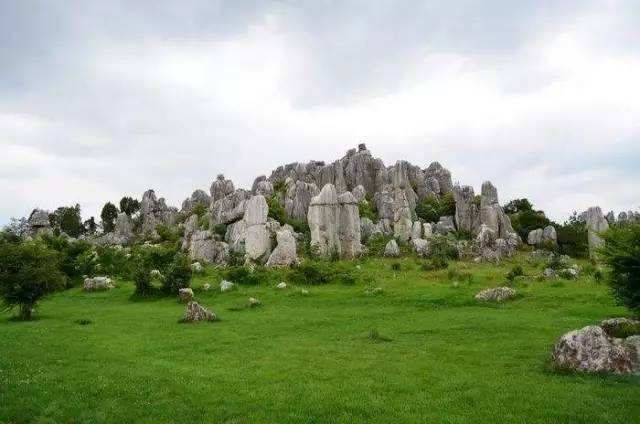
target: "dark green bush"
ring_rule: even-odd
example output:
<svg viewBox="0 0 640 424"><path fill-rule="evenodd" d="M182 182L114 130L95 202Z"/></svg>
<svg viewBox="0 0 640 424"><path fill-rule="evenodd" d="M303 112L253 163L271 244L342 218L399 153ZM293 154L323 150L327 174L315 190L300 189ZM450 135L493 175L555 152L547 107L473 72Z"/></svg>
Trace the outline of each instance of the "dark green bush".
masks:
<svg viewBox="0 0 640 424"><path fill-rule="evenodd" d="M129 216L131 216L139 210L140 210L141 205L139 201L130 197L123 197L119 203L120 207L120 211L125 213Z"/></svg>
<svg viewBox="0 0 640 424"><path fill-rule="evenodd" d="M429 243L429 255L432 257L439 257L445 260L451 259L452 260L458 259L458 251L455 245L453 240L446 236L437 235L430 238Z"/></svg>
<svg viewBox="0 0 640 424"><path fill-rule="evenodd" d="M572 257L588 257L588 232L585 223L578 219L577 214L574 212L570 219L562 225L555 225L557 235L558 249L560 253L568 255Z"/></svg>
<svg viewBox="0 0 640 424"><path fill-rule="evenodd" d="M286 217L284 207L282 206L276 196L273 196L266 199L269 210L268 213L268 217L272 218L281 223L285 223Z"/></svg>
<svg viewBox="0 0 640 424"><path fill-rule="evenodd" d="M369 238L365 244L367 248L367 254L371 256L383 256L387 244L392 238L392 237L381 235L383 234L379 234L373 236Z"/></svg>
<svg viewBox="0 0 640 424"><path fill-rule="evenodd" d="M179 289L189 287L192 276L191 263L187 255L180 253L176 253L171 262L164 272L163 291L169 294L178 294Z"/></svg>
<svg viewBox="0 0 640 424"><path fill-rule="evenodd" d="M416 213L418 217L427 222L438 222L441 216L453 216L455 213L455 201L452 193L447 193L439 197L433 195L429 195L416 205Z"/></svg>
<svg viewBox="0 0 640 424"><path fill-rule="evenodd" d="M254 286L259 285L261 281L260 278L261 271L255 272L257 270L252 271L248 268L243 266L230 266L225 270L223 274L225 279L237 284L242 285L247 285Z"/></svg>
<svg viewBox="0 0 640 424"><path fill-rule="evenodd" d="M101 214L102 226L105 233L113 231L115 224L115 220L118 214L118 210L116 206L110 202L107 202L103 207Z"/></svg>
<svg viewBox="0 0 640 424"><path fill-rule="evenodd" d="M294 268L290 276L290 280L294 283L304 285L320 285L334 283L352 285L356 283L356 279L349 265L344 265L321 261L306 261L306 262Z"/></svg>
<svg viewBox="0 0 640 424"><path fill-rule="evenodd" d="M139 261L136 266L133 272L132 279L135 285L135 294L139 296L147 296L153 292L153 286L151 283L150 271L144 263L143 261Z"/></svg>
<svg viewBox="0 0 640 424"><path fill-rule="evenodd" d="M438 270L445 269L449 266L448 261L444 258L439 256L435 256L421 264L421 269L424 271L433 271Z"/></svg>
<svg viewBox="0 0 640 424"><path fill-rule="evenodd" d="M70 236L75 238L83 234L85 229L82 222L80 205L76 204L75 206L65 207L60 207L55 210L54 213L50 215L50 221L53 228Z"/></svg>
<svg viewBox="0 0 640 424"><path fill-rule="evenodd" d="M222 224L215 224L212 229L213 233L218 235L219 236L224 239L225 235L226 235L227 227L226 225L221 223Z"/></svg>
<svg viewBox="0 0 640 424"><path fill-rule="evenodd" d="M393 262L391 265L391 269L395 271L400 271L401 269L401 264L398 262Z"/></svg>
<svg viewBox="0 0 640 424"><path fill-rule="evenodd" d="M522 276L524 275L524 271L521 265L515 265L515 266L511 268L511 270L507 273L506 277L509 282L513 282L514 281L516 277Z"/></svg>
<svg viewBox="0 0 640 424"><path fill-rule="evenodd" d="M0 294L4 308L8 311L18 306L20 319L30 319L39 300L47 294L63 287L66 281L66 277L60 270L61 261L59 253L40 241L30 241L21 243L0 243Z"/></svg>
<svg viewBox="0 0 640 424"><path fill-rule="evenodd" d="M156 225L156 230L162 242L176 243L180 239L181 235L177 227L172 227L162 224Z"/></svg>
<svg viewBox="0 0 640 424"><path fill-rule="evenodd" d="M197 203L193 208L192 210L192 214L195 213L198 217L199 219L204 217L207 211L207 206L201 203Z"/></svg>
<svg viewBox="0 0 640 424"><path fill-rule="evenodd" d="M58 236L50 234L44 234L41 238L46 246L58 252L60 259L60 269L69 279L68 281L76 280L86 274L92 274L94 263L87 263L83 262L91 253L93 248L88 242L81 240L71 240L64 236Z"/></svg>
<svg viewBox="0 0 640 424"><path fill-rule="evenodd" d="M378 214L376 206L374 202L370 200L363 200L358 204L359 214L361 218L369 218L372 222L377 222L378 218Z"/></svg>
<svg viewBox="0 0 640 424"><path fill-rule="evenodd" d="M602 236L604 243L599 252L601 258L610 270L608 282L612 289L614 295L618 302L636 313L640 313L640 223L637 222L622 226L611 226Z"/></svg>

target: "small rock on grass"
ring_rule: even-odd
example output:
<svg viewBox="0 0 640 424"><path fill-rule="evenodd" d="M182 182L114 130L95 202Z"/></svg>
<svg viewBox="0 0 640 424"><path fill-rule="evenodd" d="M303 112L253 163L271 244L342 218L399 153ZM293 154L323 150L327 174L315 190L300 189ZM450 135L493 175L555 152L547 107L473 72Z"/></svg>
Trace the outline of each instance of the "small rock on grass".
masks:
<svg viewBox="0 0 640 424"><path fill-rule="evenodd" d="M278 289L283 290L281 289L285 289L287 288L287 284L285 282L281 282L275 287Z"/></svg>
<svg viewBox="0 0 640 424"><path fill-rule="evenodd" d="M215 313L203 307L196 302L192 301L187 304L186 312L183 317L183 322L213 321L217 319Z"/></svg>
<svg viewBox="0 0 640 424"><path fill-rule="evenodd" d="M516 291L509 287L497 287L486 289L481 291L475 295L475 299L486 302L488 301L501 302L514 298L516 295Z"/></svg>

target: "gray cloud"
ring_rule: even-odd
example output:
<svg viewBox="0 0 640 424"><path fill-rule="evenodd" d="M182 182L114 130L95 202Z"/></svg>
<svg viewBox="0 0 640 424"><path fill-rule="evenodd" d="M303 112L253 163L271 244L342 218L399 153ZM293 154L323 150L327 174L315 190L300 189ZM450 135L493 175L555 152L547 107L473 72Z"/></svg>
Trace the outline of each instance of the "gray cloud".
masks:
<svg viewBox="0 0 640 424"><path fill-rule="evenodd" d="M195 1L75 1L69 2L9 1L0 6L0 141L5 155L0 160L0 224L12 216L27 215L33 206L53 208L59 204L81 202L86 215L96 215L102 203L152 187L176 205L195 188L206 188L217 173L224 172L243 186L280 164L298 160L337 158L362 139L388 163L404 158L425 166L436 159L453 169L455 179L478 186L485 179L495 180L503 199L527 196L560 220L571 211L599 202L605 209L637 207L640 202L639 176L640 90L636 72L640 71L640 6L635 1L483 1L433 2L415 1L237 2Z"/></svg>

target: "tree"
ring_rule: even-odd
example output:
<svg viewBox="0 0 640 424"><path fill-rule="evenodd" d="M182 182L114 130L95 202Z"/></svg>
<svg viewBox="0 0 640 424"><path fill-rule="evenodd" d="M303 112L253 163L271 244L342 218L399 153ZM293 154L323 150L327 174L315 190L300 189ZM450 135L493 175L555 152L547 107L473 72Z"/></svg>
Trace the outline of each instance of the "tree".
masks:
<svg viewBox="0 0 640 424"><path fill-rule="evenodd" d="M115 220L118 214L118 210L115 205L108 201L104 206L101 212L102 226L105 233L113 231L115 224Z"/></svg>
<svg viewBox="0 0 640 424"><path fill-rule="evenodd" d="M167 267L165 273L165 278L163 284L163 290L169 294L177 294L180 289L189 287L192 276L191 263L187 255L180 253L176 253L171 262Z"/></svg>
<svg viewBox="0 0 640 424"><path fill-rule="evenodd" d="M453 216L455 213L455 200L452 193L447 193L439 198L435 195L430 195L428 196L416 205L416 213L418 217L428 222L438 222L441 216Z"/></svg>
<svg viewBox="0 0 640 424"><path fill-rule="evenodd" d="M604 243L599 252L602 259L610 269L609 284L617 301L636 313L640 313L640 223L636 222L628 225L614 225L602 234Z"/></svg>
<svg viewBox="0 0 640 424"><path fill-rule="evenodd" d="M588 253L588 231L585 222L578 217L576 212L573 212L572 216L562 225L554 224L556 229L558 246L560 253L575 257L586 257Z"/></svg>
<svg viewBox="0 0 640 424"><path fill-rule="evenodd" d="M12 217L9 223L3 228L3 232L6 238L14 241L18 241L22 238L28 234L29 227L28 220L23 217L19 219Z"/></svg>
<svg viewBox="0 0 640 424"><path fill-rule="evenodd" d="M141 205L139 201L130 197L123 197L120 201L120 211L125 213L129 216L131 216L139 210L140 210Z"/></svg>
<svg viewBox="0 0 640 424"><path fill-rule="evenodd" d="M524 198L522 199L516 199L512 200L503 207L504 212L507 214L513 214L524 211L533 211L533 205L528 199Z"/></svg>
<svg viewBox="0 0 640 424"><path fill-rule="evenodd" d="M514 231L516 231L523 240L527 240L529 232L536 229L543 228L551 224L551 222L545 215L543 211L538 211L534 210L533 205L528 199L524 198L522 199L516 199L512 200L503 207L504 212L509 216Z"/></svg>
<svg viewBox="0 0 640 424"><path fill-rule="evenodd" d="M71 237L77 237L84 232L84 227L81 220L81 212L80 205L76 204L75 206L69 207L58 207L54 213L50 215L50 220L53 227L58 229Z"/></svg>
<svg viewBox="0 0 640 424"><path fill-rule="evenodd" d="M10 310L19 306L19 316L23 319L30 319L39 300L44 296L64 286L66 279L65 275L60 271L60 255L55 251L48 248L40 241L30 241L21 243L0 243L0 294L5 309Z"/></svg>

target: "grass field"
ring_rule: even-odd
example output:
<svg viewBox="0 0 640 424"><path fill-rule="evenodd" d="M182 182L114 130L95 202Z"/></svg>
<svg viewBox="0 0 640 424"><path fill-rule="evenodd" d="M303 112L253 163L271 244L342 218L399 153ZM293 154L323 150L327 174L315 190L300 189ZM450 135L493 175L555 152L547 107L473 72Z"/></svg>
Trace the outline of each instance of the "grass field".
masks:
<svg viewBox="0 0 640 424"><path fill-rule="evenodd" d="M121 281L118 288L106 293L84 293L78 288L59 293L41 303L38 320L26 322L13 321L7 313L0 316L0 422L59 422L160 423L353 422L554 423L640 423L640 378L552 373L546 364L553 344L563 332L598 322L605 317L626 315L625 309L615 306L605 286L585 277L577 281L520 282L515 285L520 297L503 305L478 304L472 296L482 288L503 285L511 262L498 267L462 262L451 263L450 267L472 275L472 280L454 284L447 271L423 272L414 258L397 261L374 259L361 260L357 285L311 286L306 296L291 286L282 292L267 284L224 293L197 290L207 281L217 289L220 279L212 268L192 282L198 301L218 314L219 323L179 324L184 307L171 297L132 301L133 284ZM265 305L250 309L234 308L253 295ZM384 288L381 294L366 293L367 286ZM393 271L391 262L400 262L401 270ZM541 272L525 265L528 275Z"/></svg>

